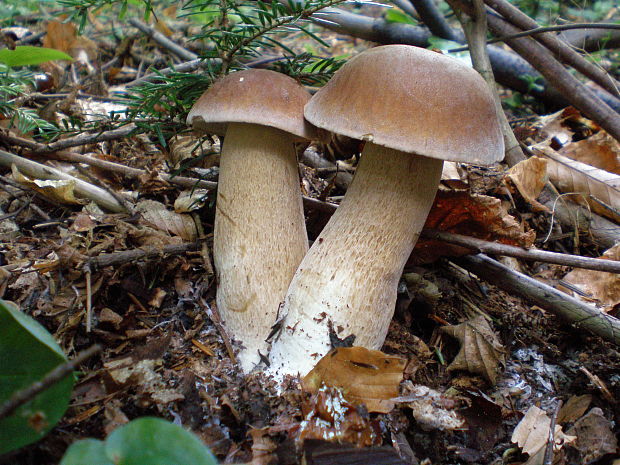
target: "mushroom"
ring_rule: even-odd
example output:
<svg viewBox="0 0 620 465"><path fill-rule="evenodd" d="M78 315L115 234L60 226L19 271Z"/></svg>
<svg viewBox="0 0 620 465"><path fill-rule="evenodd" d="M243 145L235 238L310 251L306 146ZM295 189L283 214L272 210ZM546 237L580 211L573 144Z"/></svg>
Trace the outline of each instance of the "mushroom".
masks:
<svg viewBox="0 0 620 465"><path fill-rule="evenodd" d="M196 131L225 136L221 153L215 217L213 249L217 283L216 301L222 319L229 333L242 343L243 347L238 356L242 370L247 373L260 361L259 351L266 356L268 345L265 340L276 321L278 310L292 277L308 248L294 141L315 138L315 129L303 119L303 108L311 95L291 77L269 70L250 69L229 74L216 82L196 101L186 120Z"/></svg>
<svg viewBox="0 0 620 465"><path fill-rule="evenodd" d="M278 379L287 374L306 374L320 358L330 350L330 327L340 339L355 335L354 344L371 349L381 349L395 306L398 282L427 217L437 190L444 159L486 165L502 160L504 152L504 143L491 93L480 75L457 60L434 52L407 45L386 45L365 51L346 63L305 107L305 118L319 128L366 141L355 176L340 206L311 247L296 272L285 298L283 329L270 354L271 371Z"/></svg>

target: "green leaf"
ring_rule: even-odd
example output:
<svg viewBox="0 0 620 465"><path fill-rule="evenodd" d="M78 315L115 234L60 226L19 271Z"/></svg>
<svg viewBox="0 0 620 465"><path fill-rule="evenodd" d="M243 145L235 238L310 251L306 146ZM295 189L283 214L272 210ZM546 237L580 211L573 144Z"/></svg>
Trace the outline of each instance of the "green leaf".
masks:
<svg viewBox="0 0 620 465"><path fill-rule="evenodd" d="M158 418L143 417L133 421L113 431L106 440L105 447L106 455L116 465L210 465L217 465L216 459L197 437L179 426Z"/></svg>
<svg viewBox="0 0 620 465"><path fill-rule="evenodd" d="M105 452L105 442L93 439L85 439L74 443L68 448L59 465L115 465L107 456Z"/></svg>
<svg viewBox="0 0 620 465"><path fill-rule="evenodd" d="M50 334L37 322L6 302L0 300L0 405L8 400L14 393L27 387L39 380L50 371L67 360L61 349ZM61 419L68 405L74 380L73 375L68 375L57 383L51 386L15 411L11 416L0 420L0 455L9 451L39 440Z"/></svg>
<svg viewBox="0 0 620 465"><path fill-rule="evenodd" d="M417 22L412 17L405 13L399 10L394 9L390 9L385 12L385 21L392 23L401 23L408 24L417 25Z"/></svg>
<svg viewBox="0 0 620 465"><path fill-rule="evenodd" d="M0 62L12 67L33 65L37 65L48 61L57 60L66 60L73 61L73 58L65 53L58 50L43 47L25 46L17 46L14 50L4 49L0 50Z"/></svg>

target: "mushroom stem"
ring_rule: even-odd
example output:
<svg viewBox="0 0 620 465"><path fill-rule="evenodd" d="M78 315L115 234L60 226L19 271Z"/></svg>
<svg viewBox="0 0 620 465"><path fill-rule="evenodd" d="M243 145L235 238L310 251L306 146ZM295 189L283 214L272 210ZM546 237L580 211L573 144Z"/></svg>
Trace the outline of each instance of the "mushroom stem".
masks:
<svg viewBox="0 0 620 465"><path fill-rule="evenodd" d="M244 347L238 356L243 372L249 372L259 360L258 350L266 356L268 346L265 340L276 320L279 306L283 300L290 282L308 247L299 182L297 161L292 136L282 130L251 124L229 123L222 149L214 229L214 259L217 281L217 303L220 314L230 335L241 342Z"/></svg>
<svg viewBox="0 0 620 465"><path fill-rule="evenodd" d="M330 320L339 339L355 335L354 345L378 350L383 344L395 306L398 282L406 262L419 236L435 196L443 165L442 160L427 158L367 143L353 181L342 203L306 255L295 274L286 296L282 313L287 315L279 339L273 344L270 356L272 373L276 378L299 373L303 376L331 349L328 324Z"/></svg>

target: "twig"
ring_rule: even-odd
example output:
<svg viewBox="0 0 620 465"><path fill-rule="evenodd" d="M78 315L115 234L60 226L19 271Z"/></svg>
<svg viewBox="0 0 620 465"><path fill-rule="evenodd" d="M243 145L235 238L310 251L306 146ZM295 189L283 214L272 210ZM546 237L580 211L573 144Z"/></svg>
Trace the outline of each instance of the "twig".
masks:
<svg viewBox="0 0 620 465"><path fill-rule="evenodd" d="M107 161L88 156L66 151L60 151L49 155L49 158L56 158L67 161L86 164L90 166L94 166L101 169L122 174L129 178L135 179L148 173L144 170L133 168L117 163ZM160 174L161 178L168 182L182 187L191 188L204 188L214 190L217 186L217 182L206 181L195 178L179 176L175 176L167 174Z"/></svg>
<svg viewBox="0 0 620 465"><path fill-rule="evenodd" d="M0 150L0 166L10 167L14 165L23 173L29 176L41 179L47 179L66 180L74 183L74 191L79 197L83 197L93 201L102 207L113 212L124 212L125 209L114 197L104 190L82 180L69 175L61 171L4 151Z"/></svg>
<svg viewBox="0 0 620 465"><path fill-rule="evenodd" d="M489 44L500 42L505 42L509 40L548 32L561 31L576 29L593 29L620 30L620 24L610 23L573 23L569 24L548 26L539 26L535 28L520 32L516 32L490 40Z"/></svg>
<svg viewBox="0 0 620 465"><path fill-rule="evenodd" d="M94 345L84 351L77 354L75 358L58 366L46 374L43 379L32 384L26 388L15 393L0 408L0 419L6 418L21 406L31 400L40 393L54 384L58 382L68 375L80 364L103 349L98 345Z"/></svg>
<svg viewBox="0 0 620 465"><path fill-rule="evenodd" d="M184 60L193 60L198 59L198 55L191 52L172 41L160 32L138 20L135 18L131 18L127 21L133 26L140 30L155 42L179 57Z"/></svg>
<svg viewBox="0 0 620 465"><path fill-rule="evenodd" d="M429 239L434 239L453 244L470 249L474 251L489 254L514 257L528 261L542 262L593 270L614 273L620 273L620 261L579 256L532 249L525 249L504 244L486 241L471 237L439 230L425 229L422 233L422 237Z"/></svg>
<svg viewBox="0 0 620 465"><path fill-rule="evenodd" d="M45 144L6 134L0 133L0 138L12 144L28 148L37 154L49 153L77 146L124 138L128 136L138 128L133 124L129 124L122 127L107 131L92 133L82 133L74 137L60 140L49 144Z"/></svg>
<svg viewBox="0 0 620 465"><path fill-rule="evenodd" d="M233 364L237 364L237 362L229 335L223 325L219 312L215 303L213 303L213 306L209 306L207 302L201 297L198 300L198 301L205 311L217 329L221 336L230 359Z"/></svg>
<svg viewBox="0 0 620 465"><path fill-rule="evenodd" d="M147 258L178 254L193 250L198 250L200 247L200 242L194 242L192 243L172 244L166 245L161 248L153 246L147 246L137 249L115 252L104 254L100 254L87 260L84 266L86 270L95 268L110 266L116 266L133 261Z"/></svg>
<svg viewBox="0 0 620 465"><path fill-rule="evenodd" d="M480 73L485 80L493 96L495 107L501 126L505 147L505 157L508 164L512 166L526 158L515 136L504 112L502 106L486 45L487 27L485 7L482 0L473 0L473 13L470 17L463 13L449 0L448 2L457 14L465 32L470 49L470 54L474 68Z"/></svg>
<svg viewBox="0 0 620 465"><path fill-rule="evenodd" d="M555 441L555 428L557 421L558 414L562 405L562 401L558 400L556 404L550 420L550 426L546 443L545 451L543 459L542 465L552 465L553 461Z"/></svg>
<svg viewBox="0 0 620 465"><path fill-rule="evenodd" d="M616 97L620 96L620 92L618 88L619 83L611 76L599 67L587 60L581 55L565 43L560 40L555 36L550 34L541 34L534 37L539 41L556 55L561 62L571 66L583 74L591 79ZM520 28L536 34L541 33L538 23L505 0L484 0L486 4L498 12L509 21Z"/></svg>
<svg viewBox="0 0 620 465"><path fill-rule="evenodd" d="M419 15L422 22L426 25L433 35L446 39L457 41L459 40L459 36L451 28L437 7L433 0L410 0Z"/></svg>
<svg viewBox="0 0 620 465"><path fill-rule="evenodd" d="M586 330L603 338L615 344L620 346L620 320L600 311L596 308L521 273L516 272L483 254L479 254L450 260L458 265L485 280L508 292L518 294L570 323L573 327Z"/></svg>
<svg viewBox="0 0 620 465"><path fill-rule="evenodd" d="M126 84L125 88L130 88L141 85L147 82L159 80L172 73L177 72L191 72L201 68L208 68L214 64L221 63L221 60L214 58L205 60L201 59L195 59L169 67L161 69L149 74L146 74Z"/></svg>

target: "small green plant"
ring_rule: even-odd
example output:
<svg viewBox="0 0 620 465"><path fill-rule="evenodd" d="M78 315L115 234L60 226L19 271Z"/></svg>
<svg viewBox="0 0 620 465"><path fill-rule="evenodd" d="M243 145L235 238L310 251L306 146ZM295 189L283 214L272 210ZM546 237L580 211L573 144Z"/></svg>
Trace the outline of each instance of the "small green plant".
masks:
<svg viewBox="0 0 620 465"><path fill-rule="evenodd" d="M144 417L132 421L112 432L105 441L90 439L81 440L71 445L59 465L187 465L217 465L216 459L197 437L181 427L159 418Z"/></svg>
<svg viewBox="0 0 620 465"><path fill-rule="evenodd" d="M50 371L67 361L61 349L47 330L34 320L9 303L0 300L0 407L9 401L15 393L24 389L39 381ZM55 426L67 409L75 377L69 375L37 395L4 418L0 419L0 455L36 441L40 439Z"/></svg>

